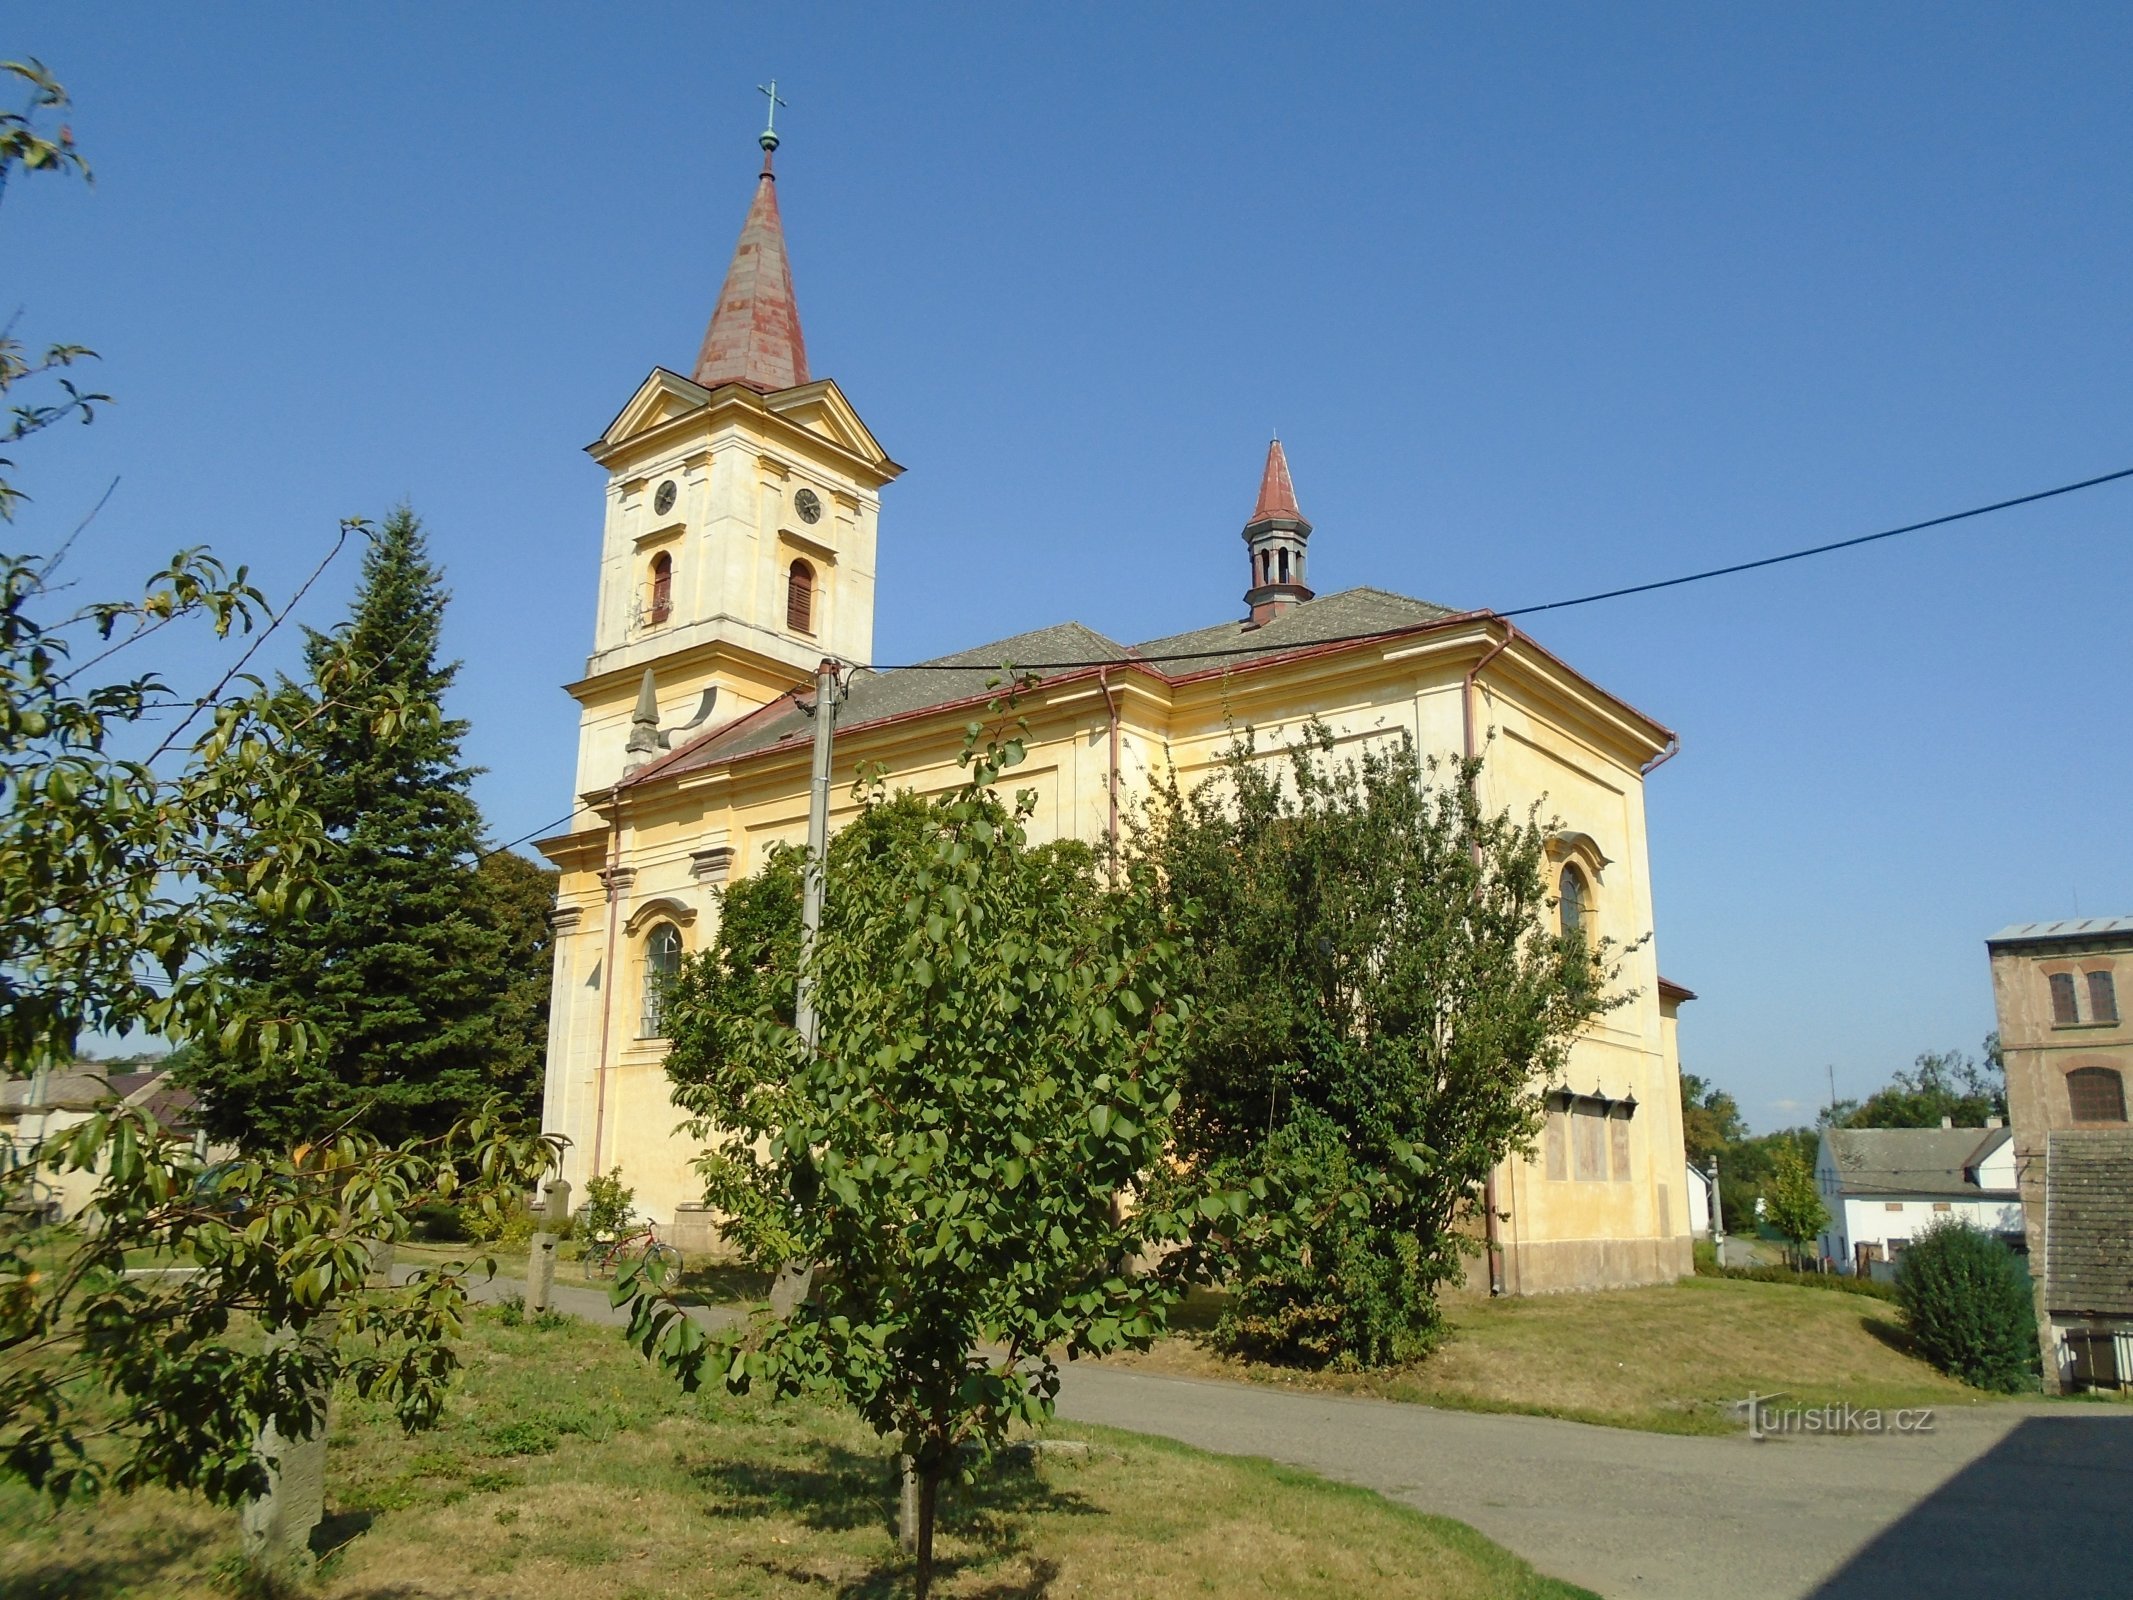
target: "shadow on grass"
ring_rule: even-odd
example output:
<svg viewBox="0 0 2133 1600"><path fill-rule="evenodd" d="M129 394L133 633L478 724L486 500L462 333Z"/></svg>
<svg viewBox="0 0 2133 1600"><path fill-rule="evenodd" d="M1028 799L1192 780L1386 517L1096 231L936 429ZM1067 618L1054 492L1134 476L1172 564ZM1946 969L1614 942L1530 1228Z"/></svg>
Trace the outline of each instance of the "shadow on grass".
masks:
<svg viewBox="0 0 2133 1600"><path fill-rule="evenodd" d="M674 1286L677 1296L685 1301L710 1305L747 1305L767 1300L771 1286L771 1274L731 1263L685 1267Z"/></svg>
<svg viewBox="0 0 2133 1600"><path fill-rule="evenodd" d="M1203 1336L1211 1332L1229 1303L1230 1296L1224 1291L1204 1288L1195 1288L1189 1291L1185 1299L1172 1309L1168 1320L1170 1329L1176 1333Z"/></svg>
<svg viewBox="0 0 2133 1600"><path fill-rule="evenodd" d="M711 1515L736 1518L785 1515L815 1530L841 1532L873 1528L892 1541L897 1535L898 1480L893 1458L823 1445L808 1465L778 1468L744 1460L710 1461L690 1469L690 1477L712 1493ZM1091 1516L1104 1514L1083 1496L1048 1484L1030 1452L1012 1449L996 1457L970 1484L943 1484L937 1513L940 1533L971 1549L959 1557L939 1559L935 1572L939 1578L1019 1560L1028 1572L966 1592L976 1600L1022 1600L1047 1594L1058 1573L1057 1565L1028 1556L1028 1520L1036 1516ZM884 1600L909 1593L911 1562L899 1555L836 1587L841 1600ZM812 1586L826 1586L828 1579L792 1565L765 1560L754 1563L765 1573Z"/></svg>
<svg viewBox="0 0 2133 1600"><path fill-rule="evenodd" d="M1904 1356L1924 1362L1929 1361L1925 1350L1910 1330L1899 1321L1869 1314L1859 1317L1860 1328L1871 1337L1890 1349Z"/></svg>
<svg viewBox="0 0 2133 1600"><path fill-rule="evenodd" d="M169 1530L92 1552L23 1560L0 1575L0 1600L95 1600L99 1596L129 1592L152 1593L157 1579L175 1566L197 1558L208 1545L221 1542L208 1530Z"/></svg>

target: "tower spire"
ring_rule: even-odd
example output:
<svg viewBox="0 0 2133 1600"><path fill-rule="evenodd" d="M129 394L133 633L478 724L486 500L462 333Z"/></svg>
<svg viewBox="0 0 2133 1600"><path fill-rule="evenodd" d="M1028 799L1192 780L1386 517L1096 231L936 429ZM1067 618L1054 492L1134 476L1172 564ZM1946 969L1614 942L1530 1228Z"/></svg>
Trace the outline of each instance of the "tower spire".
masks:
<svg viewBox="0 0 2133 1600"><path fill-rule="evenodd" d="M1250 610L1250 621L1254 626L1270 620L1290 606L1310 600L1314 592L1305 584L1305 554L1312 527L1300 512L1284 448L1278 438L1271 439L1255 506L1241 534L1247 546L1250 579L1244 599Z"/></svg>
<svg viewBox="0 0 2133 1600"><path fill-rule="evenodd" d="M772 157L781 140L774 126L775 110L784 103L773 82L759 88L769 98L769 119L758 141L765 155L757 187L691 376L706 388L734 382L767 393L808 383L809 371L776 195Z"/></svg>

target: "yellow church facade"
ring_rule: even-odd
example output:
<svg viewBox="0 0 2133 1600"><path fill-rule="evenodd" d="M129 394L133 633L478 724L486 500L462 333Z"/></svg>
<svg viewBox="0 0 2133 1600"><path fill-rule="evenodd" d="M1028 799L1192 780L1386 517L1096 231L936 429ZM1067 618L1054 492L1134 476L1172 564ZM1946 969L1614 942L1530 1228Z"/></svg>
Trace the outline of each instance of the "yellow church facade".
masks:
<svg viewBox="0 0 2133 1600"><path fill-rule="evenodd" d="M1644 774L1676 748L1669 730L1592 683L1506 621L1365 588L1318 596L1306 581L1310 538L1279 443L1271 447L1244 537L1242 617L1131 646L1073 622L971 647L916 669L869 670L881 495L900 471L832 381L810 378L784 246L767 134L764 171L692 375L656 370L589 451L609 477L593 652L583 679L574 825L540 846L560 870L544 1127L569 1139L565 1174L574 1184L619 1166L642 1210L697 1246L712 1232L664 1072L660 980L716 930L720 885L756 870L773 844L805 842L817 664L840 662L830 827L850 819L855 775L879 763L895 786L935 793L957 784L964 726L986 706L1003 663L1039 676L1016 710L1029 722L1028 756L1013 781L1037 793L1032 836L1102 841L1168 777L1188 787L1212 773L1237 729L1273 750L1318 718L1348 754L1405 734L1426 754L1485 750L1484 801L1555 818L1552 870L1569 909L1588 929L1632 944L1627 979L1638 994L1581 1036L1534 1151L1503 1163L1492 1185L1498 1221L1475 1275L1511 1293L1671 1280L1691 1267L1674 1025L1683 990L1658 976L1643 795Z"/></svg>

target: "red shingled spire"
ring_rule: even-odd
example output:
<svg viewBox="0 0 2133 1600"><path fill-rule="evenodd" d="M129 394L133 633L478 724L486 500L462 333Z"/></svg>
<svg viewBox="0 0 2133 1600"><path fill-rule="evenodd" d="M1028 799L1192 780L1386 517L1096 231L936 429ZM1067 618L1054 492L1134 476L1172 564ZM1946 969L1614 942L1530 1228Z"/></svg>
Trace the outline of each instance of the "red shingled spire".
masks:
<svg viewBox="0 0 2133 1600"><path fill-rule="evenodd" d="M808 383L809 371L777 202L772 161L775 137L766 133L764 161L757 188L695 366L694 380L708 388L736 382L766 393Z"/></svg>
<svg viewBox="0 0 2133 1600"><path fill-rule="evenodd" d="M1268 622L1290 607L1314 598L1305 580L1307 545L1313 528L1299 509L1283 447L1277 437L1270 444L1255 508L1242 533L1248 552L1249 585L1245 597L1252 626Z"/></svg>
<svg viewBox="0 0 2133 1600"><path fill-rule="evenodd" d="M1303 520L1296 498L1287 461L1280 441L1277 437L1270 444L1256 505L1247 525L1277 518Z"/></svg>

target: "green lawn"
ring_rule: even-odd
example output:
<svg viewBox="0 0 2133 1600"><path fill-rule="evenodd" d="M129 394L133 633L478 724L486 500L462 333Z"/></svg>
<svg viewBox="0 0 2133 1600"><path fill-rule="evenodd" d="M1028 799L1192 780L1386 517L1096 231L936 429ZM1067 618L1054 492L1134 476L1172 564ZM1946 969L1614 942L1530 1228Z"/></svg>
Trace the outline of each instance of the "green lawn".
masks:
<svg viewBox="0 0 2133 1600"><path fill-rule="evenodd" d="M1691 1278L1668 1286L1494 1300L1460 1295L1446 1301L1450 1337L1428 1360L1395 1372L1364 1375L1308 1374L1231 1360L1208 1349L1192 1329L1212 1324L1215 1301L1201 1296L1187 1310L1185 1330L1145 1356L1122 1358L1157 1370L1331 1389L1456 1408L1525 1412L1656 1431L1714 1434L1740 1430L1728 1407L1753 1391L1813 1404L1834 1402L1881 1407L1988 1404L2000 1399L1948 1379L1911 1352L1899 1309L1886 1301L1820 1289L1711 1278Z"/></svg>
<svg viewBox="0 0 2133 1600"><path fill-rule="evenodd" d="M344 1600L561 1596L566 1600L781 1596L885 1597L909 1592L909 1568L895 1545L889 1454L850 1414L816 1405L682 1395L607 1330L571 1321L543 1329L485 1310L468 1345L468 1368L439 1430L407 1440L378 1410L353 1401L337 1407L329 1459L327 1555L312 1594ZM1061 1427L1055 1437L1085 1442L1085 1453L1013 1454L943 1510L944 1596L1173 1596L1569 1597L1583 1592L1545 1579L1471 1530L1299 1472L1100 1430ZM55 1515L12 1486L0 1491L0 1600L116 1600L238 1594L234 1514L157 1492Z"/></svg>

